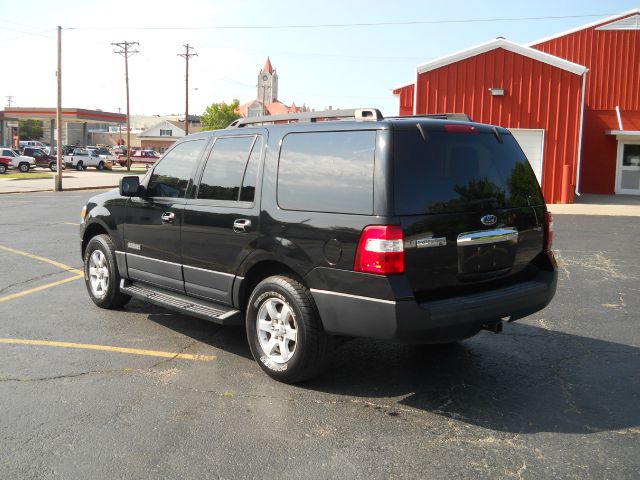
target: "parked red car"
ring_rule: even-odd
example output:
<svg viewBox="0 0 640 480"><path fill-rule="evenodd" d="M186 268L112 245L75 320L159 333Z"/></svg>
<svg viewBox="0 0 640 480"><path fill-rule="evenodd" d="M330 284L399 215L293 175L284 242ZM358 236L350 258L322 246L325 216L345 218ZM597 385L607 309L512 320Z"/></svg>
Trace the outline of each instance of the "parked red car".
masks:
<svg viewBox="0 0 640 480"><path fill-rule="evenodd" d="M156 162L161 156L159 153L153 150L135 150L131 155L131 163L139 163L151 165L155 164ZM118 162L122 167L126 166L126 155L117 155Z"/></svg>
<svg viewBox="0 0 640 480"><path fill-rule="evenodd" d="M4 174L11 165L11 161L8 157L0 156L0 174Z"/></svg>

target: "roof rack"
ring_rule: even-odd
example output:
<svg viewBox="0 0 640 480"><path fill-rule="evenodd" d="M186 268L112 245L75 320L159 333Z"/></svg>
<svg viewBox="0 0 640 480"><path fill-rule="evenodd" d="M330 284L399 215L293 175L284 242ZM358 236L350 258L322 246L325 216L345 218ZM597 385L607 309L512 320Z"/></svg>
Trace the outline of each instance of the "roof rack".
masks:
<svg viewBox="0 0 640 480"><path fill-rule="evenodd" d="M330 110L277 115L241 118L234 121L230 124L228 128L239 128L251 125L262 124L284 123L315 122L326 120L339 119L354 119L357 121L379 121L385 119L380 111L374 108L362 108L356 109Z"/></svg>
<svg viewBox="0 0 640 480"><path fill-rule="evenodd" d="M421 118L426 118L447 120L462 121L470 122L472 121L471 117L467 114L463 113L439 113L435 114L422 114L406 116L385 117L388 118L400 119Z"/></svg>

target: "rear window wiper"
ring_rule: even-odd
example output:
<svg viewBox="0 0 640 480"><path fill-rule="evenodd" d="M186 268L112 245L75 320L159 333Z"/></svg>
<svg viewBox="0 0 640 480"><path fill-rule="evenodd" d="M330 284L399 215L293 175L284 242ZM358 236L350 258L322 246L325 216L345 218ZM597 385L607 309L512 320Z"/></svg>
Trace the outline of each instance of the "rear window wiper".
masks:
<svg viewBox="0 0 640 480"><path fill-rule="evenodd" d="M425 131L420 123L417 123L416 126L424 142L425 141L426 143L427 139L427 136Z"/></svg>

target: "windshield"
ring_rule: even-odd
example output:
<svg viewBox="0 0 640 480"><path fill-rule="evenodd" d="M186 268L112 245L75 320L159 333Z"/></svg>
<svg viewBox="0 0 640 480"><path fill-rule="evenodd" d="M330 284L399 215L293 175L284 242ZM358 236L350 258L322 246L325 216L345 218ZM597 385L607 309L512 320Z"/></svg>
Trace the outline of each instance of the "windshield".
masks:
<svg viewBox="0 0 640 480"><path fill-rule="evenodd" d="M521 149L511 134L501 134L502 144L493 133L456 133L429 130L426 142L418 130L395 131L394 141L395 165L395 209L397 214L447 213L456 212L519 207L545 203L533 171Z"/></svg>

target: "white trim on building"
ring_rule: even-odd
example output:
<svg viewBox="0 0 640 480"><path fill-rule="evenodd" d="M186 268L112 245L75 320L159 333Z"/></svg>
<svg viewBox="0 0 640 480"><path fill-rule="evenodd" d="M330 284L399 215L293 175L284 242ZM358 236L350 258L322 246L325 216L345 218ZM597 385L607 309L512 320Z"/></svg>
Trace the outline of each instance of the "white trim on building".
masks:
<svg viewBox="0 0 640 480"><path fill-rule="evenodd" d="M499 38L475 46L431 61L417 66L417 73L422 74L450 64L500 48L525 56L570 72L578 75L582 75L587 71L586 67L540 51L535 49L512 42L504 39Z"/></svg>

